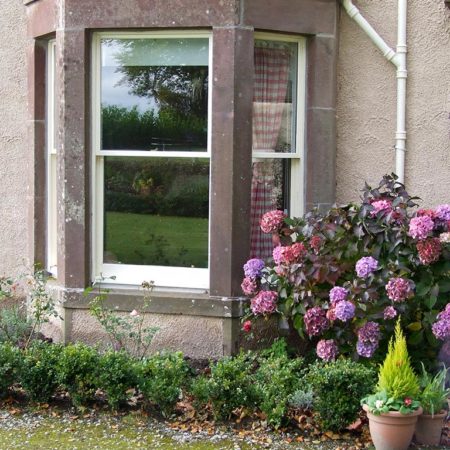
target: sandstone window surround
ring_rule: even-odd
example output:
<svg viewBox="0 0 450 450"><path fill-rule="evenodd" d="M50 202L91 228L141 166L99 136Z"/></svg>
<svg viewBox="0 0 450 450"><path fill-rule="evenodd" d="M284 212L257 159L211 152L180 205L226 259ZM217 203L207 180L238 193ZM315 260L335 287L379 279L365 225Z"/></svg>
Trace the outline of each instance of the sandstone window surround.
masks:
<svg viewBox="0 0 450 450"><path fill-rule="evenodd" d="M82 0L27 0L29 40L28 54L29 68L29 98L31 151L34 185L29 207L32 232L30 236L30 259L37 261L45 261L49 240L41 239L46 233L46 147L45 107L46 59L49 39L56 39L56 95L59 101L56 115L57 187L57 288L65 301L67 334L70 339L70 312L78 308L86 308L86 302L81 296L82 289L92 281L91 194L94 188L91 183L92 163L92 119L91 53L93 36L100 31L156 31L161 30L206 31L211 34L213 67L211 119L211 180L209 288L206 292L165 292L155 295L154 312L169 314L186 314L224 318L224 353L233 351L237 341L242 302L240 286L243 265L250 252L250 218L253 79L252 81L255 31L306 36L306 77L305 152L302 177L303 204L306 208L331 206L335 199L335 118L338 3L334 0L211 0L204 2L193 0ZM140 299L136 293L118 289L113 298L124 310L133 309Z"/></svg>

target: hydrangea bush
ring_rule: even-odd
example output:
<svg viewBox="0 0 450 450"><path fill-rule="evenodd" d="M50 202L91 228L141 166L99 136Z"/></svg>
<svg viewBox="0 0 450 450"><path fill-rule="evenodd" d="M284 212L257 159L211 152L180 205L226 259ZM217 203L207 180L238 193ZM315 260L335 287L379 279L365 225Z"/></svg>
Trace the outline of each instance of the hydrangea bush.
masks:
<svg viewBox="0 0 450 450"><path fill-rule="evenodd" d="M401 316L402 325L406 332L413 362L421 360L434 361L439 347L439 341L450 337L450 306L443 310L450 299L450 204L440 205L434 209L417 209L416 197L411 197L394 175L386 175L375 189L365 184L361 203L335 207L325 214L314 211L299 219L290 219L281 211L270 211L261 218L261 230L273 234L273 241L280 244L273 249L273 258L269 261L251 260L244 266L245 276L242 286L244 294L251 298L249 315L245 318L248 330L252 328L248 321L256 316L282 315L303 339L309 339L316 348L317 357L332 362L339 354L359 358L378 358L384 354L379 348L386 350L388 341L394 330L394 318Z"/></svg>

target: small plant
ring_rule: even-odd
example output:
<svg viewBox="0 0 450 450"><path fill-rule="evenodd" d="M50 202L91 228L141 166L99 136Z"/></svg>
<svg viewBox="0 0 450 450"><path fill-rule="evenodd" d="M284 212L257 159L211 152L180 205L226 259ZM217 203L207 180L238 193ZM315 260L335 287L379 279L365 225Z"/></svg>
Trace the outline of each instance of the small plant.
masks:
<svg viewBox="0 0 450 450"><path fill-rule="evenodd" d="M160 408L164 415L168 415L173 409L176 403L182 396L183 389L186 388L189 382L190 369L185 361L181 352L167 353L156 354L144 360L140 363L139 378L139 388L146 400L156 405Z"/></svg>
<svg viewBox="0 0 450 450"><path fill-rule="evenodd" d="M0 398L6 395L9 388L16 382L20 367L20 361L21 357L20 350L9 343L0 344Z"/></svg>
<svg viewBox="0 0 450 450"><path fill-rule="evenodd" d="M25 311L22 310L22 306L14 305L0 310L0 342L9 342L14 345L23 346L28 341L32 328L32 323L27 317Z"/></svg>
<svg viewBox="0 0 450 450"><path fill-rule="evenodd" d="M429 415L439 414L443 410L446 408L447 403L447 399L450 395L450 389L446 388L446 378L448 370L447 368L442 369L433 377L428 373L427 373L423 364L422 365L422 375L420 379L420 384L421 390L419 398L424 414Z"/></svg>
<svg viewBox="0 0 450 450"><path fill-rule="evenodd" d="M314 403L314 394L312 390L307 390L299 389L289 396L288 401L288 405L292 408L300 410L312 410Z"/></svg>
<svg viewBox="0 0 450 450"><path fill-rule="evenodd" d="M123 351L116 352L110 351L100 356L99 364L98 387L106 393L109 406L116 411L121 404L129 400L130 394L137 385L137 376L135 366L135 362L128 354Z"/></svg>
<svg viewBox="0 0 450 450"><path fill-rule="evenodd" d="M336 361L328 363L316 363L311 366L306 378L314 393L314 410L318 412L324 429L327 430L338 431L349 425L357 419L360 409L360 398L370 393L374 386L376 377L375 372L372 368L363 365L346 359L340 359Z"/></svg>
<svg viewBox="0 0 450 450"><path fill-rule="evenodd" d="M377 392L373 395L363 398L362 403L367 405L369 410L372 414L377 415L391 411L398 411L403 414L408 414L416 410L421 406L417 399L419 392L419 381L411 366L407 348L406 340L403 334L399 319L396 324L395 329L395 337L390 340L386 357L383 364L380 369L378 377Z"/></svg>
<svg viewBox="0 0 450 450"><path fill-rule="evenodd" d="M216 418L223 419L229 418L234 410L241 407L254 408L255 406L256 394L252 376L252 367L251 354L241 352L237 357L226 357L211 366L211 373L209 377L201 376L194 381L192 392L199 402L204 404L209 403Z"/></svg>
<svg viewBox="0 0 450 450"><path fill-rule="evenodd" d="M109 291L103 288L101 284L103 277L97 285L97 292L94 298L90 302L90 312L99 322L109 337L111 345L114 350L125 350L140 359L144 358L158 329L157 327L148 327L144 325L145 315L133 310L130 314L125 315L116 310L109 308L105 305ZM145 310L149 305L151 301L151 294L154 285L153 282L143 282L141 286L144 291L144 299L142 309ZM90 287L84 290L86 296L90 294L94 291L94 287Z"/></svg>
<svg viewBox="0 0 450 450"><path fill-rule="evenodd" d="M20 383L31 400L38 402L47 402L54 394L59 384L58 379L58 371L57 371L59 356L63 349L61 345L35 341L24 352L20 373Z"/></svg>
<svg viewBox="0 0 450 450"><path fill-rule="evenodd" d="M80 407L92 400L97 388L97 382L99 374L99 356L97 350L86 345L78 343L79 344L69 345L62 350L58 363L58 380L68 392L74 405Z"/></svg>

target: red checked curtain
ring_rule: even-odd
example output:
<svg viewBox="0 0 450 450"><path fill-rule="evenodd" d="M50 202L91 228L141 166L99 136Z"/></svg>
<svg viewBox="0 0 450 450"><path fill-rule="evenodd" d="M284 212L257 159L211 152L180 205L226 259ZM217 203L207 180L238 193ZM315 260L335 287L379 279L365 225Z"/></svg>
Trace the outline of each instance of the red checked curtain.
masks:
<svg viewBox="0 0 450 450"><path fill-rule="evenodd" d="M255 69L254 78L253 123L253 151L264 152L275 152L281 125L289 79L290 53L288 49L256 46L254 50L254 65ZM273 187L274 181L273 174L265 171L263 162L254 162L253 169L251 199L251 257L266 258L271 256L273 248L272 237L261 232L259 224L262 214L277 208L276 201L273 195Z"/></svg>

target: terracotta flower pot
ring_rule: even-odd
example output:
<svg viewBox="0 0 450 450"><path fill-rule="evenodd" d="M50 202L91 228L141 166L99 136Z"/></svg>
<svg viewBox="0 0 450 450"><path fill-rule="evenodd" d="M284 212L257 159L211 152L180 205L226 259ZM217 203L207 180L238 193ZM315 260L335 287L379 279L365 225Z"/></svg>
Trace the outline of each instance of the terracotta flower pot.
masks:
<svg viewBox="0 0 450 450"><path fill-rule="evenodd" d="M366 411L369 423L370 434L376 450L407 450L412 440L418 417L422 412L422 407L410 414L405 415L395 411L382 414L378 416L369 412L367 405L363 405L363 409Z"/></svg>
<svg viewBox="0 0 450 450"><path fill-rule="evenodd" d="M425 445L438 446L440 443L444 419L447 413L444 411L440 411L442 412L433 416L424 414L419 417L416 427L415 434L415 439L417 443Z"/></svg>

